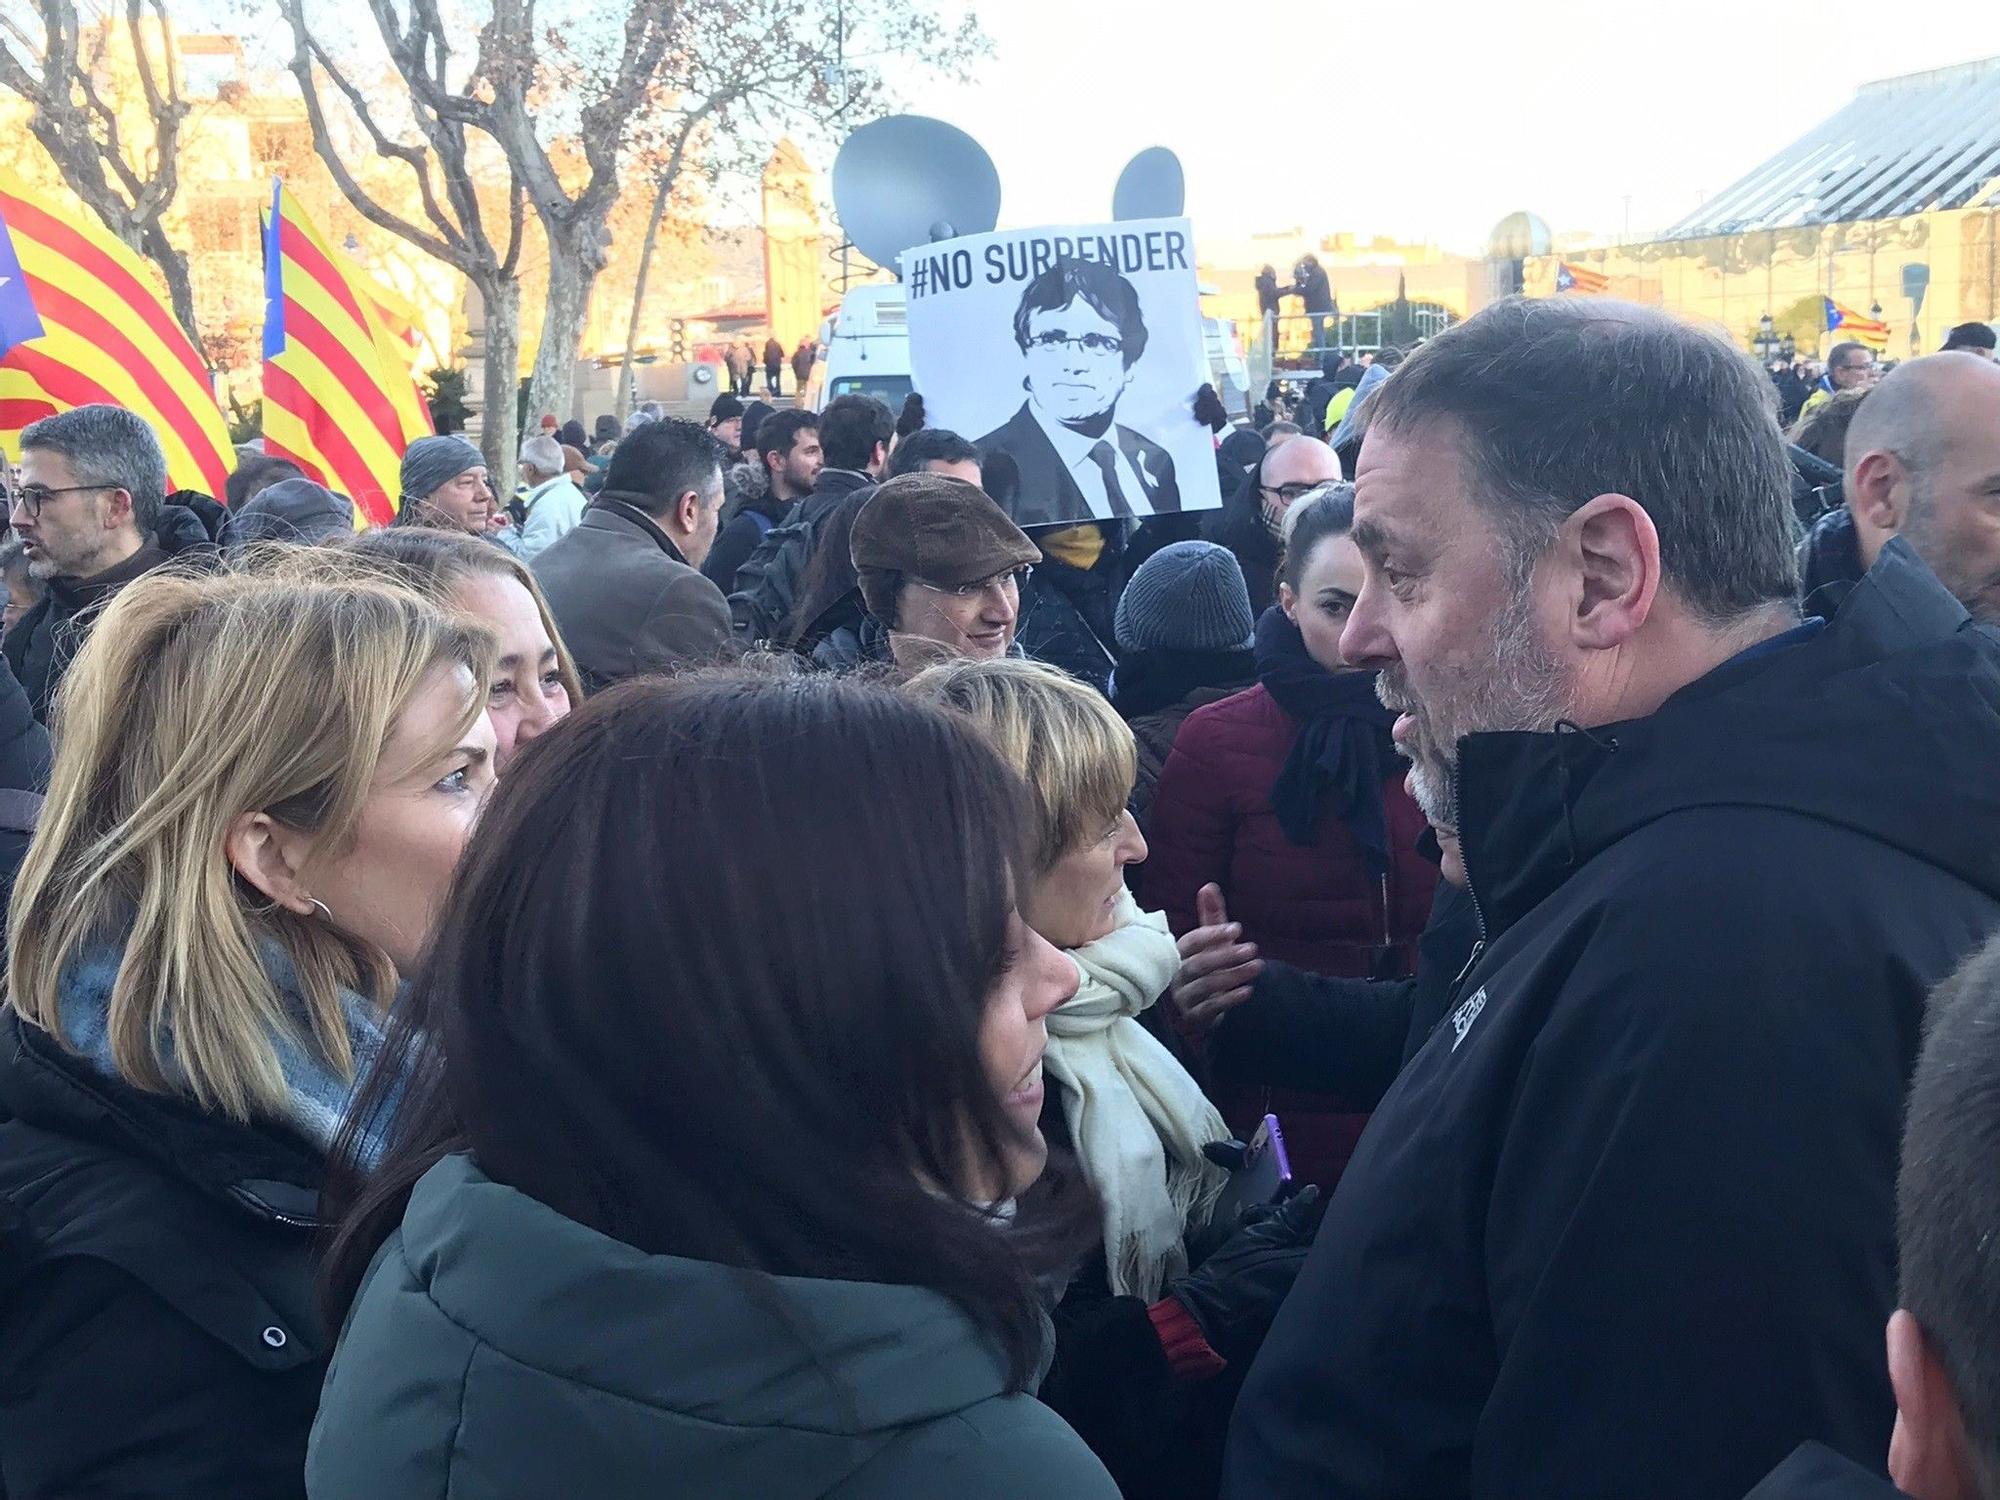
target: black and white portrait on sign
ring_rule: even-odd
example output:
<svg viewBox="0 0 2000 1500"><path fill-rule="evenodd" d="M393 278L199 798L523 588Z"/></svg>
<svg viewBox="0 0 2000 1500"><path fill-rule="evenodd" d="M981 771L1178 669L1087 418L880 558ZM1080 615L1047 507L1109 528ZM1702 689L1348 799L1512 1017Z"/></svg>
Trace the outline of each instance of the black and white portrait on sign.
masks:
<svg viewBox="0 0 2000 1500"><path fill-rule="evenodd" d="M1211 433L1191 415L1194 392L1207 378L1187 221L1159 220L1070 229L1042 229L975 236L909 251L903 258L914 372L931 422L971 437L987 460L989 487L1024 528L1146 516L1219 505Z"/></svg>

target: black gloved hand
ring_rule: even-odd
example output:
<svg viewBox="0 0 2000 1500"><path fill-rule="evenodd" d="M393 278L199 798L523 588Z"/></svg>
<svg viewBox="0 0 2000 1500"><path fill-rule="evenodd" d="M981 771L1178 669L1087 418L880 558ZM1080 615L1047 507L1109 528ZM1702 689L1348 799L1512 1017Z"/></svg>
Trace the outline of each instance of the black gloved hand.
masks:
<svg viewBox="0 0 2000 1500"><path fill-rule="evenodd" d="M1288 1293L1309 1250L1323 1210L1318 1187L1308 1186L1283 1205L1246 1215L1246 1222L1194 1271L1170 1284L1166 1291L1190 1312L1211 1349L1230 1362L1249 1358L1261 1344L1280 1304Z"/></svg>
<svg viewBox="0 0 2000 1500"><path fill-rule="evenodd" d="M1220 433L1229 423L1228 412L1215 388L1211 384L1203 383L1193 397L1193 413L1196 420L1210 427L1213 432Z"/></svg>

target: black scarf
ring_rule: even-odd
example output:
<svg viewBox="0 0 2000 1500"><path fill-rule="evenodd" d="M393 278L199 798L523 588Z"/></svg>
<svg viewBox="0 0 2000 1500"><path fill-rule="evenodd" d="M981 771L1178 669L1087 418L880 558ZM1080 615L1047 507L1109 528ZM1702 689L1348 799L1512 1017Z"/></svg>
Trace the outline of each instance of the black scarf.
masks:
<svg viewBox="0 0 2000 1500"><path fill-rule="evenodd" d="M1260 683L1301 726L1291 752L1270 792L1273 808L1287 839L1298 847L1315 843L1322 795L1331 794L1337 812L1378 874L1389 868L1387 819L1382 787L1396 754L1389 730L1396 716L1378 701L1375 671L1328 672L1308 655L1299 629L1275 606L1264 613L1257 626L1255 652Z"/></svg>
<svg viewBox="0 0 2000 1500"><path fill-rule="evenodd" d="M1196 651L1168 649L1150 649L1125 654L1117 664L1113 681L1112 704L1121 717L1128 721L1172 706L1198 690L1205 688L1241 689L1255 682L1257 673L1253 653L1248 650Z"/></svg>

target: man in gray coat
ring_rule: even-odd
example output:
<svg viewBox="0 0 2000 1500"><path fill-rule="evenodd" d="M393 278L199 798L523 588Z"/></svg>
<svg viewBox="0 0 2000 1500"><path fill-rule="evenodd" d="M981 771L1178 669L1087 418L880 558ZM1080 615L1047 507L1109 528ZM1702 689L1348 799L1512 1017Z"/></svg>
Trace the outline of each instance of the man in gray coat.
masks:
<svg viewBox="0 0 2000 1500"><path fill-rule="evenodd" d="M697 425L678 419L645 424L626 436L613 454L603 489L575 528L533 559L532 568L588 687L594 690L629 677L722 661L733 655L728 607L720 590L698 571L716 537L723 494L720 445Z"/></svg>

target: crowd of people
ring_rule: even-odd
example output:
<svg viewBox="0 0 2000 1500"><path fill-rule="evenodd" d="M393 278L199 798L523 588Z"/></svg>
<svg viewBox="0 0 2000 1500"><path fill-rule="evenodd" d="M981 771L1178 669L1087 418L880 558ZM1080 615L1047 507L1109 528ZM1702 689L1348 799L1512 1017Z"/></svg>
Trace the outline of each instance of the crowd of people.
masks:
<svg viewBox="0 0 2000 1500"><path fill-rule="evenodd" d="M25 429L0 560L0 854L9 998L0 1019L0 1493L6 1496L713 1497L1881 1497L2000 1500L2000 837L2000 367L1987 340L1850 376L1847 345L1788 439L1770 373L1707 330L1611 300L1513 298L1411 350L1329 367L1295 412L1217 432L1218 512L1024 529L1020 472L964 437L852 394L815 413L721 395L702 424L651 411L544 427L521 446L517 485L455 434L409 445L395 524L357 534L353 506L278 458L246 457L222 498L169 491L160 442L131 412L85 406Z"/></svg>

